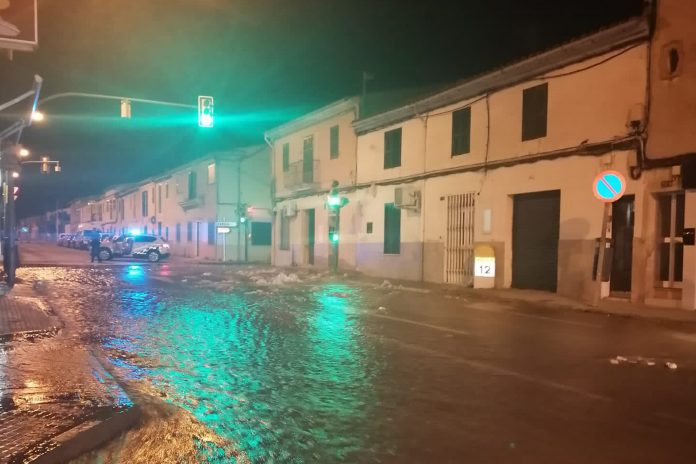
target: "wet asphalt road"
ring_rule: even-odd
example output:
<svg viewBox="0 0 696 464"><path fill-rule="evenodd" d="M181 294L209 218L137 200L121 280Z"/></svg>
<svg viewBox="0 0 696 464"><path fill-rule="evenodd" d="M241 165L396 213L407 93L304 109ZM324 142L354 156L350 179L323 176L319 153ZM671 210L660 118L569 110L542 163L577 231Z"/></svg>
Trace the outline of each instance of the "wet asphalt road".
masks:
<svg viewBox="0 0 696 464"><path fill-rule="evenodd" d="M74 336L65 343L89 343L98 346L146 414L142 425L104 449L85 457L78 462L300 462L645 463L696 463L696 333L691 326L550 309L527 303L499 302L472 291L446 295L385 288L375 284L306 273L278 277L278 272L252 268L195 267L174 264L116 267L23 269L20 277L40 282L55 306L60 306ZM617 354L628 358L616 364L609 363ZM676 371L664 366L667 361L677 363Z"/></svg>

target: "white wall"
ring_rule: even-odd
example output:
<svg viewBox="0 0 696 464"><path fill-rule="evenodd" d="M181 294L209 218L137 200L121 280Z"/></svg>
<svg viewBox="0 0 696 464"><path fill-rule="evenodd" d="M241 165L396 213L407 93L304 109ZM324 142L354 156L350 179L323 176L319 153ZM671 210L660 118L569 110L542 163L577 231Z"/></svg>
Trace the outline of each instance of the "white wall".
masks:
<svg viewBox="0 0 696 464"><path fill-rule="evenodd" d="M289 163L303 160L303 142L306 137L313 136L314 140L314 159L319 161L319 184L317 188L321 190L329 189L333 180L337 180L341 186L354 185L356 176L356 136L352 126L355 115L353 110L325 120L290 134L281 137L273 141L274 166L276 182L276 196L283 197L290 195L293 191L284 187L283 180L283 169L282 161L283 145L289 142ZM339 125L339 156L334 159L330 159L330 128Z"/></svg>

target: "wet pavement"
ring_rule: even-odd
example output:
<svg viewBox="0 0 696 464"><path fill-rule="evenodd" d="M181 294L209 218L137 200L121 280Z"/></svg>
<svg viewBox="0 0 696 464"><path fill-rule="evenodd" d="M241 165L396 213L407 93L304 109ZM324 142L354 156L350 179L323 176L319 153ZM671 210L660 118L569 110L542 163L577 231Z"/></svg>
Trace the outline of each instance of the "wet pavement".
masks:
<svg viewBox="0 0 696 464"><path fill-rule="evenodd" d="M74 462L148 463L157 462L312 462L637 463L692 463L696 458L696 357L696 326L559 310L529 302L501 301L473 291L437 293L307 272L285 272L250 267L188 266L174 264L23 269L20 276L29 281L41 281L44 290L63 311L71 336L54 340L66 349L91 346L144 411L142 423L107 446ZM35 366L50 349L43 341L25 355L27 366Z"/></svg>
<svg viewBox="0 0 696 464"><path fill-rule="evenodd" d="M92 354L89 347L72 339L50 307L31 290L20 285L0 300L0 332L5 332L0 338L0 463L56 462L56 458L80 456L79 450L88 450L73 441L79 433L95 442L102 442L115 434L109 435L110 421L116 417L130 415L133 405L125 392ZM120 434L122 428L114 431Z"/></svg>

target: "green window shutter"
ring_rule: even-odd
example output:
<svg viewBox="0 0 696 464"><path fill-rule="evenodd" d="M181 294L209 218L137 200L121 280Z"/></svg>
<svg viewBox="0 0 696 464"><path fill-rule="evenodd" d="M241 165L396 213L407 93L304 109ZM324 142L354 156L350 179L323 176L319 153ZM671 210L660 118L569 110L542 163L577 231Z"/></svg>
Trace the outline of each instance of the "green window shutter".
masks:
<svg viewBox="0 0 696 464"><path fill-rule="evenodd" d="M289 171L289 143L284 143L282 147L282 162L283 172L285 172Z"/></svg>
<svg viewBox="0 0 696 464"><path fill-rule="evenodd" d="M545 137L547 133L548 90L548 84L545 83L540 85L523 90L522 138L523 141Z"/></svg>
<svg viewBox="0 0 696 464"><path fill-rule="evenodd" d="M402 128L391 130L384 133L384 144L385 148L384 157L384 169L387 169L401 166L401 150Z"/></svg>
<svg viewBox="0 0 696 464"><path fill-rule="evenodd" d="M339 154L339 126L337 125L330 128L330 159L334 159L338 158Z"/></svg>
<svg viewBox="0 0 696 464"><path fill-rule="evenodd" d="M216 234L216 223L211 221L212 222L208 222L208 243L209 245L213 245L215 244Z"/></svg>
<svg viewBox="0 0 696 464"><path fill-rule="evenodd" d="M258 246L271 246L272 231L272 227L270 222L251 222L251 245Z"/></svg>
<svg viewBox="0 0 696 464"><path fill-rule="evenodd" d="M452 118L452 150L451 155L454 156L469 153L470 149L471 119L471 107L467 107L454 112Z"/></svg>
<svg viewBox="0 0 696 464"><path fill-rule="evenodd" d="M400 244L401 240L400 236L401 216L401 210L392 203L385 204L384 225L384 254L400 254Z"/></svg>

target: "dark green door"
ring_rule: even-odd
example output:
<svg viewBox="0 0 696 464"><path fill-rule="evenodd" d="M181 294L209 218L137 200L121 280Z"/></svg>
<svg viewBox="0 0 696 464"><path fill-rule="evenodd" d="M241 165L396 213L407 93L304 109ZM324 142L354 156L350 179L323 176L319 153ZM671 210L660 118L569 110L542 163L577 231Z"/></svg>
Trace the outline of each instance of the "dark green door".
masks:
<svg viewBox="0 0 696 464"><path fill-rule="evenodd" d="M635 199L634 195L627 195L612 204L612 244L613 248L611 274L610 279L610 290L617 292L631 292L632 254L633 248Z"/></svg>
<svg viewBox="0 0 696 464"><path fill-rule="evenodd" d="M307 219L308 241L308 264L313 265L314 263L315 232L315 210L310 208L307 212Z"/></svg>

